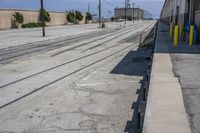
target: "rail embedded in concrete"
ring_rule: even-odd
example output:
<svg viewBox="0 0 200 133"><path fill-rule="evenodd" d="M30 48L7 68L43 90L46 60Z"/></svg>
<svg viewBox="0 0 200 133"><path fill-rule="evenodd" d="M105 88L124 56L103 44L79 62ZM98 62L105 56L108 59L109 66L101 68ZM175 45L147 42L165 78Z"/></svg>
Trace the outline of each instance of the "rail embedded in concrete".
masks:
<svg viewBox="0 0 200 133"><path fill-rule="evenodd" d="M152 70L151 75L151 79L149 87L148 97L146 109L145 114L143 129L142 133L191 133L191 129L190 129L185 110L181 88L180 84L177 77L174 76L172 63L168 52L160 52L163 51L168 51L167 48L167 44L164 39L160 31L161 31L162 26L159 22L157 33L156 41L155 46L155 50L153 60Z"/></svg>

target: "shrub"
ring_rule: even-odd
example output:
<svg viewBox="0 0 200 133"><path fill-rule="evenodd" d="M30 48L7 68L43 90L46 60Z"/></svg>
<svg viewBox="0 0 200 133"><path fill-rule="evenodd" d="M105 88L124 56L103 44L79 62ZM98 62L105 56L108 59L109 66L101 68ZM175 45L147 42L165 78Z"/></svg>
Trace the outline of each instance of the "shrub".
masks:
<svg viewBox="0 0 200 133"><path fill-rule="evenodd" d="M17 28L18 28L20 23L21 25L24 21L24 18L22 14L18 12L15 12L15 14L13 14L13 16L15 20Z"/></svg>
<svg viewBox="0 0 200 133"><path fill-rule="evenodd" d="M43 8L43 12L42 9L40 9L39 14L39 20L42 21L42 13L44 17L44 22L47 23L45 22L50 22L51 20L51 18L49 12L44 9Z"/></svg>
<svg viewBox="0 0 200 133"><path fill-rule="evenodd" d="M22 27L23 28L31 28L42 27L42 23L36 23L32 22L32 23L23 24Z"/></svg>
<svg viewBox="0 0 200 133"><path fill-rule="evenodd" d="M66 13L66 18L68 22L75 24L78 24L80 20L81 21L83 18L83 16L80 11L66 11L67 15Z"/></svg>
<svg viewBox="0 0 200 133"><path fill-rule="evenodd" d="M92 16L89 11L88 13L87 11L86 15L86 19L85 17L86 21L88 21L92 20Z"/></svg>
<svg viewBox="0 0 200 133"><path fill-rule="evenodd" d="M73 23L75 22L75 15L73 11L68 11L70 12L66 11L67 15L66 13L66 18L68 22Z"/></svg>
<svg viewBox="0 0 200 133"><path fill-rule="evenodd" d="M79 11L75 11L75 16L76 20L81 21L83 20L83 16L81 12Z"/></svg>

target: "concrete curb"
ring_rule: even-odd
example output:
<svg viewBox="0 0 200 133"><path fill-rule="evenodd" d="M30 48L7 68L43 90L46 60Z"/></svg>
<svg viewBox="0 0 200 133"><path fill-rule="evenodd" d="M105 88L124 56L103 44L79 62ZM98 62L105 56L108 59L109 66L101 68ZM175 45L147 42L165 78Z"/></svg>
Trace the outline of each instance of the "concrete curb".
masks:
<svg viewBox="0 0 200 133"><path fill-rule="evenodd" d="M143 129L143 133L191 133L191 129L190 129L185 110L181 88L180 84L177 77L175 77L173 72L173 68L170 56L168 52L158 52L161 51L168 51L167 45L165 45L161 32L160 33L161 24L159 23L158 27L155 51L152 68L151 79L149 88L147 104L145 114Z"/></svg>

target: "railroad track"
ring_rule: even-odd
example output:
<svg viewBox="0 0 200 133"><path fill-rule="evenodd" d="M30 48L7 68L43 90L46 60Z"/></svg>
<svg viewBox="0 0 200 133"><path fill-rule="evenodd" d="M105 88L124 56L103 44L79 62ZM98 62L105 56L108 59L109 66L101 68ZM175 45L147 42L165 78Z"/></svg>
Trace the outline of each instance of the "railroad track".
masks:
<svg viewBox="0 0 200 133"><path fill-rule="evenodd" d="M11 60L25 55L29 55L35 53L44 52L59 48L71 45L75 42L76 43L82 40L83 40L87 39L84 37L86 36L82 37L67 41L67 42L58 43L54 44L55 43L45 44L43 47L43 44L41 48L41 46L37 47L37 46L25 48L25 49L16 50L8 53L0 54L1 58L0 56L0 63L4 64L10 62L14 60ZM115 34L121 33L127 30L128 29L124 29L113 33L112 31L111 34L108 35L104 37L98 39L92 40L81 45L77 46L76 46L73 48L68 49L71 50L75 48L78 48L79 46L83 46L92 42L99 40L104 39ZM96 37L97 35L92 35L92 37ZM91 35L87 36L91 39ZM129 29L129 31L133 30L133 28L131 29ZM104 35L105 33L104 34L102 33L101 35ZM100 35L99 33L98 36L100 36ZM115 39L114 37L112 40ZM45 47L46 46L48 47Z"/></svg>
<svg viewBox="0 0 200 133"><path fill-rule="evenodd" d="M74 59L70 61L65 62L61 64L55 66L44 70L31 75L27 76L23 78L21 78L17 80L4 85L1 85L0 88L4 88L8 86L12 85L23 80L30 78L34 76L36 76L43 73L47 72L51 70L53 70L57 68L61 67L65 65L67 65L71 63L75 62L88 57L94 55L98 53L104 52L104 51L120 45L122 45L122 43L118 43L114 45L103 49L98 51L94 52L91 53L86 55L79 58ZM134 38L140 36L137 34L132 37Z"/></svg>
<svg viewBox="0 0 200 133"><path fill-rule="evenodd" d="M93 36L97 35L95 36L102 35L108 33L113 33L111 32L117 31L123 28L115 28L115 29L103 31L95 31L88 33L81 34L65 37L56 38L43 41L34 42L32 43L28 43L21 45L17 46L13 46L6 48L4 48L0 49L0 55L7 54L13 52L15 52L21 49L21 50L25 50L31 48L37 47L38 45L41 46L41 42L42 43L45 43L43 44L42 45L47 45L53 43L58 43L63 42L74 39L78 40L77 39L77 38L84 37L93 37L90 35L95 35ZM142 24L135 24L131 26L141 25Z"/></svg>
<svg viewBox="0 0 200 133"><path fill-rule="evenodd" d="M88 64L83 67L82 67L67 74L63 76L53 80L54 81L49 81L48 83L44 84L40 87L36 87L35 89L30 89L32 90L15 99L9 100L7 103L0 105L0 109L4 109L3 108L8 106L22 99L27 97L28 96L45 88L55 83L72 75L88 68L111 57L116 55L130 48L134 48L138 46L135 43L134 47L131 43L129 46L119 50L118 51L108 55L102 58ZM67 62L65 62L56 66L52 67L30 75L19 79L4 85L0 86L1 89L10 86L30 78L33 78L35 76L39 76L37 75L44 74L46 72L48 72L69 64L75 62L80 61L80 60L94 55L105 51L109 49L111 49L117 46L122 45L122 43L116 43L116 44L103 49L99 50L95 52L93 52L82 57L77 58ZM138 36L138 34L136 34L132 37L135 38L139 37ZM126 30L125 34L127 32ZM106 43L105 41L104 43Z"/></svg>
<svg viewBox="0 0 200 133"><path fill-rule="evenodd" d="M90 35L99 35L109 33L111 33L118 30L119 29L112 29L114 30L103 31L93 32L81 35L77 35L70 37L64 37L61 39L59 38L53 39L42 41L31 43L27 43L22 45L11 47L0 49L0 55L12 53L10 52L16 52L20 50L25 50L29 48L33 48L41 46L45 46L45 45L57 43L64 42L69 40L73 40L81 37L86 37Z"/></svg>
<svg viewBox="0 0 200 133"><path fill-rule="evenodd" d="M132 48L137 47L137 45L135 46L131 45L125 48L121 49L120 50L105 57L100 59L85 66L72 72L65 75L49 83L42 86L31 91L32 92L27 93L24 95L3 105L0 106L0 109L2 109L22 99L41 90L55 83L68 77L72 75L88 68L107 59L124 51L131 48L132 46Z"/></svg>
<svg viewBox="0 0 200 133"><path fill-rule="evenodd" d="M97 41L107 38L113 35L120 34L112 38L110 38L110 39L100 43L85 50L80 53L82 53L97 47L101 46L106 43L111 41L119 37L120 37L122 32L120 30L118 33L114 33L111 35L106 36L101 38L89 41L90 42L83 43L77 46L75 46L71 48L66 49L58 53L53 55L54 56L61 54L70 50L72 50L76 48L80 48L81 47ZM138 28L133 28L123 33L125 34L129 33L131 30L136 29Z"/></svg>
<svg viewBox="0 0 200 133"><path fill-rule="evenodd" d="M26 79L30 78L39 74L41 74L48 71L58 68L71 63L75 62L88 57L94 55L98 53L100 53L104 51L120 45L123 43L121 42L119 43L118 43L114 45L108 47L101 50L99 50L95 52L90 53L84 56L74 59L70 61L65 62L61 64L55 66L44 70L36 73L34 74L32 74L28 76L21 78L12 82L8 83L4 85L1 85L0 88L3 88L16 83ZM132 38L128 40L125 41L127 41L138 38L140 34L138 33L136 33L132 36L131 34ZM108 42L109 41L106 41L102 43L104 43L104 44ZM103 44L101 43L100 43L101 45ZM68 49L69 50L72 48ZM99 45L98 43L97 45ZM63 54L63 51L62 52Z"/></svg>
<svg viewBox="0 0 200 133"><path fill-rule="evenodd" d="M80 40L80 41L85 39L88 38L92 38L94 37L103 35L115 32L116 31L122 30L126 30L126 27L125 29L119 28L115 28L115 29L103 31L96 31L79 35L74 35L70 37L62 37L60 40L60 38L45 40L46 41L41 41L32 43L28 43L21 45L13 47L6 48L0 49L0 56L3 55L10 54L8 53L16 52L29 49L32 48L44 46L53 44L58 43L60 43L65 42L66 44L66 41L70 43L75 40L75 41ZM132 27L136 25L134 23L134 25Z"/></svg>

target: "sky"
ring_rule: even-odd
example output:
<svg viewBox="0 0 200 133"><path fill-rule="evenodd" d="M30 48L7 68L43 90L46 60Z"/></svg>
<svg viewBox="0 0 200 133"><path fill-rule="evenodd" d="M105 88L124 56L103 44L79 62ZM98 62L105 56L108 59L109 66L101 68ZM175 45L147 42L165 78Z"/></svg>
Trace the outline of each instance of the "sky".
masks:
<svg viewBox="0 0 200 133"><path fill-rule="evenodd" d="M56 11L75 10L79 10L83 12L86 12L88 9L88 2L90 6L90 12L92 12L92 14L98 14L98 8L97 10L98 4L98 0L44 0L44 5L45 9L52 11ZM152 14L154 18L159 18L160 13L164 3L164 0L130 0L130 4L134 3L135 5L135 7L139 7L145 10L146 10ZM6 8L25 9L31 9L36 10L40 8L40 0L0 0L0 8ZM126 0L102 0L102 15L106 18L110 17L114 15L114 8L117 7L124 7L124 1Z"/></svg>

